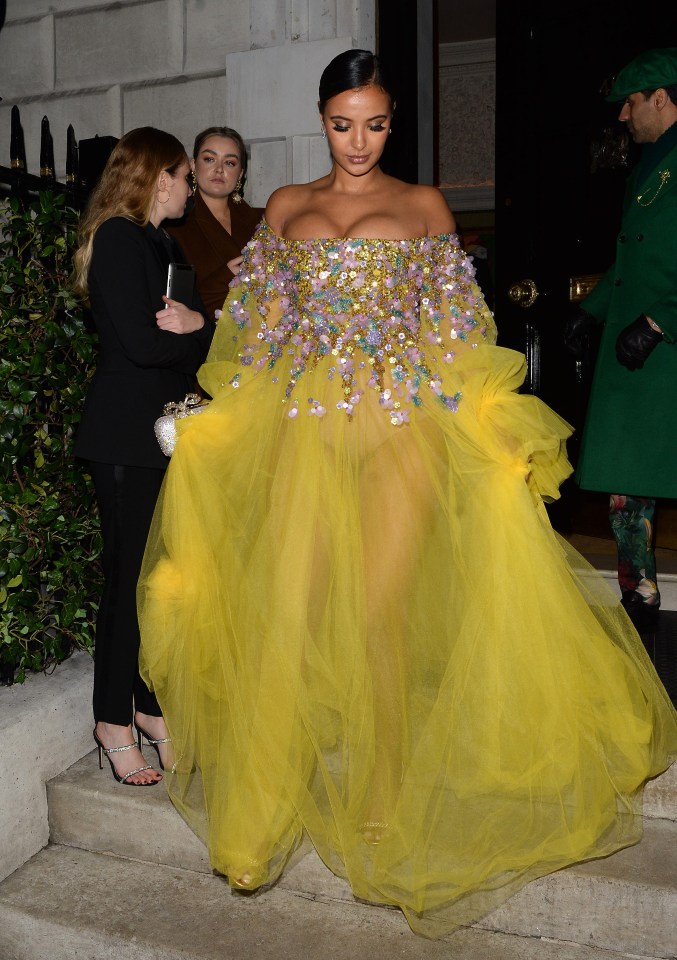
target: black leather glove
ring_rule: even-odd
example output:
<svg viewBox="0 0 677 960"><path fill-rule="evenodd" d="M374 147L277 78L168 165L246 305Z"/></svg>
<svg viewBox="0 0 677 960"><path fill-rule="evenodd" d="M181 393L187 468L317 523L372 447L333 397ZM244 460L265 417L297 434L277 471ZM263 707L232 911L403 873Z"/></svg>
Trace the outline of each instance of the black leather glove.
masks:
<svg viewBox="0 0 677 960"><path fill-rule="evenodd" d="M588 346L588 335L597 322L595 317L579 306L576 306L572 314L566 321L563 330L563 340L566 347L577 359L581 359L585 353Z"/></svg>
<svg viewBox="0 0 677 960"><path fill-rule="evenodd" d="M663 338L663 334L655 330L649 325L646 316L642 314L634 321L622 330L619 334L616 341L616 355L619 363L631 371L642 368L645 361L655 347Z"/></svg>

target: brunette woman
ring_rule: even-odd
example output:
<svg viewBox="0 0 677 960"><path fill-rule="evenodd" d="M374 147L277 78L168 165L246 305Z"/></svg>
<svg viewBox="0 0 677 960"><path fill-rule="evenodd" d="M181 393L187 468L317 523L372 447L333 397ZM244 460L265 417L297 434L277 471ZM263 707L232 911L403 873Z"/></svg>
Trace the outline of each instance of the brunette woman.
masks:
<svg viewBox="0 0 677 960"><path fill-rule="evenodd" d="M245 143L237 130L223 126L214 126L202 131L195 139L191 167L194 196L193 205L184 218L167 225L167 231L178 239L188 260L196 269L198 291L211 317L223 307L229 285L240 262L241 251L251 238L263 212L262 208L253 208L242 198L247 171L247 155Z"/></svg>
<svg viewBox="0 0 677 960"><path fill-rule="evenodd" d="M179 810L207 844L212 864L236 889L251 890L277 879L298 846L306 841L361 900L400 906L414 931L436 937L476 920L532 879L578 861L606 855L640 839L642 784L668 766L677 749L677 715L622 605L600 576L552 530L544 505L571 471L564 444L571 428L537 398L518 393L526 370L524 355L496 346L496 329L442 193L434 187L404 183L385 174L378 164L396 114L391 90L373 53L352 48L331 61L320 80L319 117L334 162L328 176L275 191L229 294L200 382L213 398L204 414L184 421L152 528L140 583L141 663L162 704L181 766L168 788Z"/></svg>

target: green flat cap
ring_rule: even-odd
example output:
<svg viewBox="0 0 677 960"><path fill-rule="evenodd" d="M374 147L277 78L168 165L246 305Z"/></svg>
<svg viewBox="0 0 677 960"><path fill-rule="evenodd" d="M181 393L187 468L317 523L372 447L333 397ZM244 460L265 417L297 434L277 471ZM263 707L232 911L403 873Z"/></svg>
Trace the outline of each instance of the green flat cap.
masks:
<svg viewBox="0 0 677 960"><path fill-rule="evenodd" d="M677 84L677 47L652 49L641 53L621 70L616 78L611 91L605 99L611 102L621 101L631 94L645 90L652 90Z"/></svg>

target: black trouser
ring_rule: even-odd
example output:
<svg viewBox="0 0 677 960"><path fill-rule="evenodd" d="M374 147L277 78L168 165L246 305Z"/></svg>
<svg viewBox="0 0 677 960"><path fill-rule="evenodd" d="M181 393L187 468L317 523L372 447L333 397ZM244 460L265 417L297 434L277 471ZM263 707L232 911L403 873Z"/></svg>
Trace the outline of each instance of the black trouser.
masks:
<svg viewBox="0 0 677 960"><path fill-rule="evenodd" d="M136 601L137 584L150 525L165 471L161 469L114 465L91 462L90 467L94 482L102 529L104 585L96 626L93 706L95 722L127 725L131 723L134 709L158 717L162 713L155 697L148 689L139 674L138 659L140 640Z"/></svg>

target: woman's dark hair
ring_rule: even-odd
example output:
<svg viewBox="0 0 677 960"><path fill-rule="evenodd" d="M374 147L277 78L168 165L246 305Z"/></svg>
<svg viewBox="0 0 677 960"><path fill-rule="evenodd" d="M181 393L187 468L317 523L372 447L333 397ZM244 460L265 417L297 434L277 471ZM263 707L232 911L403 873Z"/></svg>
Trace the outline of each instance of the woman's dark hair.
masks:
<svg viewBox="0 0 677 960"><path fill-rule="evenodd" d="M245 180L247 171L247 155L246 146L242 137L237 131L232 128L225 126L212 126L200 132L195 138L192 155L195 160L205 140L212 136L219 136L231 139L235 142L238 148L242 170L242 184Z"/></svg>
<svg viewBox="0 0 677 960"><path fill-rule="evenodd" d="M323 71L320 81L318 106L321 114L328 100L346 91L374 85L384 91L394 103L393 93L377 56L369 50L351 49L336 56Z"/></svg>

